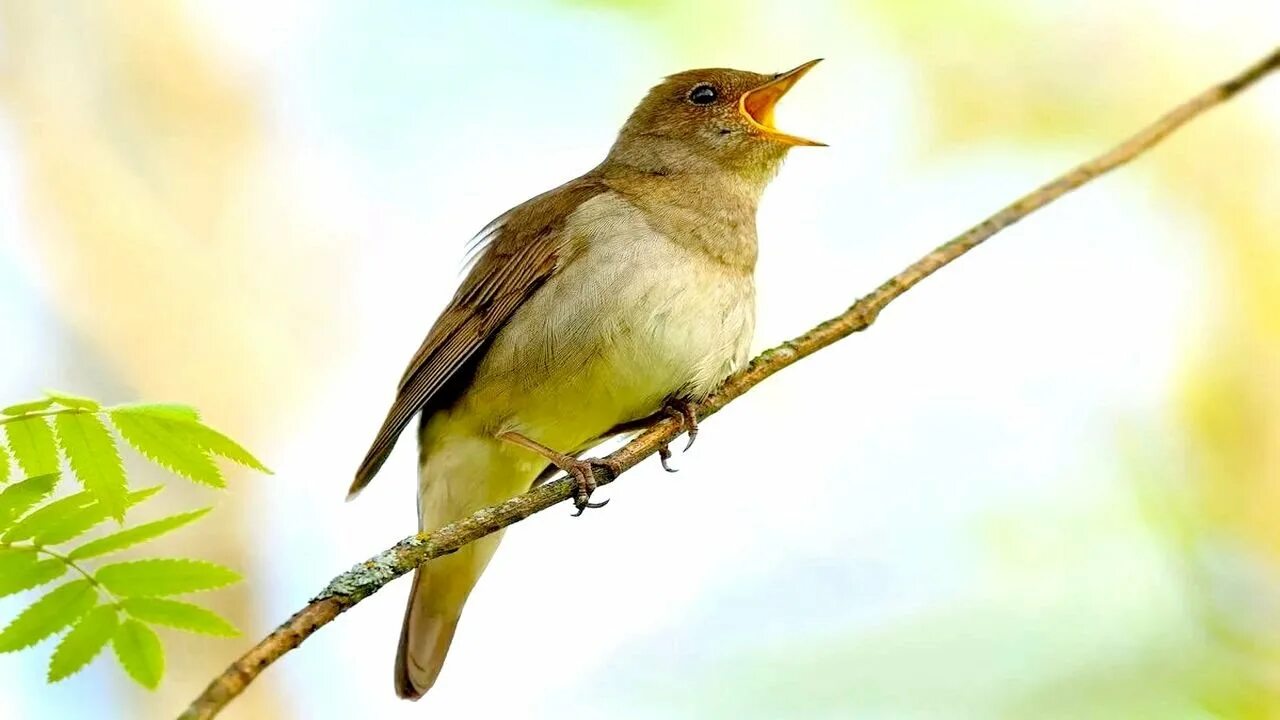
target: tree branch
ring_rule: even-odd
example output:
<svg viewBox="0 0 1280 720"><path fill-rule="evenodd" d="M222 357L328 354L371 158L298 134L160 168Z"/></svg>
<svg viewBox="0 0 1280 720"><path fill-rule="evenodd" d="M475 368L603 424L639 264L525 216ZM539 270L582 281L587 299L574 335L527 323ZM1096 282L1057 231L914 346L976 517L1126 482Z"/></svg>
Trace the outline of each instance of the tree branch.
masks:
<svg viewBox="0 0 1280 720"><path fill-rule="evenodd" d="M1120 144L1020 198L904 269L839 315L824 322L800 336L758 355L747 367L732 376L695 409L703 417L711 415L776 372L852 334L867 329L886 306L916 284L1002 230L1075 189L1137 157L1190 120L1232 97L1280 67L1280 46L1269 55L1233 77L1194 96ZM212 718L239 695L263 670L327 623L398 577L435 558L450 554L465 545L570 498L571 482L562 478L438 529L409 537L387 550L334 578L318 596L227 668L179 717L186 720ZM609 457L623 471L630 469L674 439L682 431L679 419L667 418L653 424ZM597 469L596 482L607 485L612 479Z"/></svg>

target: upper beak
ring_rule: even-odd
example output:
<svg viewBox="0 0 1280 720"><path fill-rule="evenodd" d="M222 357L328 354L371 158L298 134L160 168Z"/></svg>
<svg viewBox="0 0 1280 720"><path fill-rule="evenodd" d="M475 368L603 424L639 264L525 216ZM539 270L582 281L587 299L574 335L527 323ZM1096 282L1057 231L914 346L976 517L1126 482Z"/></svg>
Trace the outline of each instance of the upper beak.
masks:
<svg viewBox="0 0 1280 720"><path fill-rule="evenodd" d="M773 124L774 109L778 101L811 69L822 59L818 58L810 61L779 75L763 85L748 91L741 96L739 103L739 112L754 130L770 139L789 145L802 146L827 146L824 143L784 133L776 129Z"/></svg>

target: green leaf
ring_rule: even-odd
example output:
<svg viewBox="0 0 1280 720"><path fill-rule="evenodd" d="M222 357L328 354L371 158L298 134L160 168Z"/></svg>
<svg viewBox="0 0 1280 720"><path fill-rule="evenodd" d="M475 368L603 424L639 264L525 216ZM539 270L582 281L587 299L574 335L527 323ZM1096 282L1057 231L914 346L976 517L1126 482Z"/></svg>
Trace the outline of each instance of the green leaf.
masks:
<svg viewBox="0 0 1280 720"><path fill-rule="evenodd" d="M238 581L242 578L233 571L217 564L202 561L175 559L151 559L111 564L99 568L95 574L96 579L109 591L116 595L128 597L173 595L215 589Z"/></svg>
<svg viewBox="0 0 1280 720"><path fill-rule="evenodd" d="M46 389L45 392L48 397L63 407L94 412L98 411L101 407L99 403L91 399L70 394Z"/></svg>
<svg viewBox="0 0 1280 720"><path fill-rule="evenodd" d="M10 469L11 465L8 451L4 445L0 445L0 484L8 483L10 475Z"/></svg>
<svg viewBox="0 0 1280 720"><path fill-rule="evenodd" d="M0 546L0 579L14 572L20 571L24 568L37 563L37 552L34 547L12 546Z"/></svg>
<svg viewBox="0 0 1280 720"><path fill-rule="evenodd" d="M153 689L158 686L164 671L164 660L163 649L157 635L147 626L135 619L125 619L117 628L112 640L113 649L122 666L133 679L148 689Z"/></svg>
<svg viewBox="0 0 1280 720"><path fill-rule="evenodd" d="M197 422L187 422L191 426L188 430L199 446L208 451L244 466L268 474L273 473L247 450L230 438L204 424Z"/></svg>
<svg viewBox="0 0 1280 720"><path fill-rule="evenodd" d="M86 490L92 493L107 510L109 515L119 520L123 520L126 504L127 483L122 463L114 441L102 420L95 415L82 413L67 413L55 416L55 424L62 447L74 472Z"/></svg>
<svg viewBox="0 0 1280 720"><path fill-rule="evenodd" d="M0 549L0 598L47 583L60 577L66 572L67 565L59 559L40 560L34 548L8 548Z"/></svg>
<svg viewBox="0 0 1280 720"><path fill-rule="evenodd" d="M50 474L33 477L13 484L0 493L0 531L8 529L16 519L20 517L32 507L44 499L51 493L58 478L57 474Z"/></svg>
<svg viewBox="0 0 1280 720"><path fill-rule="evenodd" d="M82 491L49 503L37 509L14 524L0 539L6 542L13 542L30 539L39 532L62 521L69 516L84 508L91 506L95 501L89 493Z"/></svg>
<svg viewBox="0 0 1280 720"><path fill-rule="evenodd" d="M117 416L144 417L163 427L172 434L184 439L187 443L245 466L266 473L271 472L255 457L232 439L204 424L194 417L173 411L171 406L162 406L159 410L153 405L132 405L117 407L111 411L113 421L118 423Z"/></svg>
<svg viewBox="0 0 1280 720"><path fill-rule="evenodd" d="M199 411L191 406L173 403L129 403L115 406L109 409L110 413L121 412L136 415L161 418L161 419L200 420Z"/></svg>
<svg viewBox="0 0 1280 720"><path fill-rule="evenodd" d="M39 416L14 420L6 423L4 427L9 447L22 469L32 476L58 472L59 460L53 433L44 417Z"/></svg>
<svg viewBox="0 0 1280 720"><path fill-rule="evenodd" d="M226 487L220 471L206 451L172 428L171 423L146 413L134 411L135 406L130 406L126 409L113 409L110 413L111 420L124 439L140 453L157 464L179 475L199 483L216 487Z"/></svg>
<svg viewBox="0 0 1280 720"><path fill-rule="evenodd" d="M206 508L195 511L174 515L113 533L91 541L71 551L68 558L75 560L93 557L117 551L130 546L147 541L179 528L205 515L212 508Z"/></svg>
<svg viewBox="0 0 1280 720"><path fill-rule="evenodd" d="M239 632L232 624L214 612L200 606L185 602L167 599L142 597L124 599L120 604L121 608L137 619L154 624L163 625L191 632L227 637L237 636Z"/></svg>
<svg viewBox="0 0 1280 720"><path fill-rule="evenodd" d="M15 416L38 411L43 410L51 406L54 402L50 397L42 399L13 405L0 409L0 413L9 416Z"/></svg>
<svg viewBox="0 0 1280 720"><path fill-rule="evenodd" d="M68 513L37 528L33 538L34 543L45 546L65 542L81 535L111 516L110 508L95 500L90 505ZM159 485L127 493L124 507L129 508L156 494L164 487Z"/></svg>
<svg viewBox="0 0 1280 720"><path fill-rule="evenodd" d="M48 682L56 682L77 672L95 658L116 633L118 622L117 609L111 605L101 605L92 609L79 620L58 644L51 658L48 673Z"/></svg>
<svg viewBox="0 0 1280 720"><path fill-rule="evenodd" d="M19 650L35 643L73 623L95 606L97 599L97 591L89 580L83 579L67 583L48 593L21 613L0 634L0 653Z"/></svg>

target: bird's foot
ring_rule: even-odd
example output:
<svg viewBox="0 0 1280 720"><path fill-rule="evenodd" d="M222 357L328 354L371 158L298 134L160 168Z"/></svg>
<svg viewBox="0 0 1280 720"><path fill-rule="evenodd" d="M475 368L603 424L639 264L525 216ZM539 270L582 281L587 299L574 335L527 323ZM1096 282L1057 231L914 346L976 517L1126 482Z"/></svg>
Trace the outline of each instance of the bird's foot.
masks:
<svg viewBox="0 0 1280 720"><path fill-rule="evenodd" d="M598 484L595 478L595 468L602 468L613 480L622 470L615 461L605 459L591 458L584 460L558 452L522 434L510 431L499 434L498 438L527 449L543 457L569 477L573 484L573 499L577 511L574 516L580 516L585 510L604 507L610 500L593 503L590 499Z"/></svg>
<svg viewBox="0 0 1280 720"><path fill-rule="evenodd" d="M687 442L682 452L686 451L692 447L699 431L699 422L695 406L690 400L682 398L672 398L665 403L663 410L667 415L680 420L688 438Z"/></svg>
<svg viewBox="0 0 1280 720"><path fill-rule="evenodd" d="M678 419L687 435L688 439L682 452L686 451L691 448L698 434L699 428L698 417L694 404L689 400L682 398L672 398L667 400L663 407L663 411L666 415ZM662 446L658 452L663 469L669 472L677 472L678 469L670 467L668 462L673 455L668 446Z"/></svg>
<svg viewBox="0 0 1280 720"><path fill-rule="evenodd" d="M601 508L608 504L609 499L594 503L589 500L598 484L595 478L595 469L599 468L609 475L611 479L615 479L620 472L619 466L613 461L605 459L591 458L580 460L570 458L571 462L561 467L568 475L573 482L573 500L577 510L572 516L580 516L587 509Z"/></svg>

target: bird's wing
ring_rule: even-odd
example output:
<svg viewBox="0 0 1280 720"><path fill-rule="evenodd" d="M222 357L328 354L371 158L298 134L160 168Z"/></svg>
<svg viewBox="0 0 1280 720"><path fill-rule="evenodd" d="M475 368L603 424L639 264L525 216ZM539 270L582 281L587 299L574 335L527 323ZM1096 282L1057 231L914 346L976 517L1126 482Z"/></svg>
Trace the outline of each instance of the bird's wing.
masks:
<svg viewBox="0 0 1280 720"><path fill-rule="evenodd" d="M492 223L476 260L451 302L438 319L410 363L400 383L397 396L383 424L357 472L349 493L353 495L367 485L386 459L403 429L418 412L430 409L432 401L447 383L474 367L487 344L521 304L560 267L567 239L562 231L569 216L583 203L608 189L602 182L588 174L512 209Z"/></svg>

